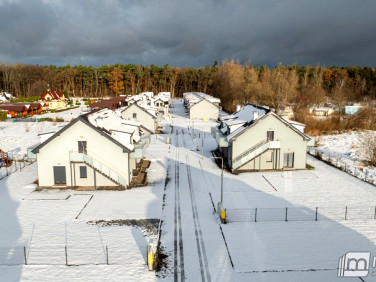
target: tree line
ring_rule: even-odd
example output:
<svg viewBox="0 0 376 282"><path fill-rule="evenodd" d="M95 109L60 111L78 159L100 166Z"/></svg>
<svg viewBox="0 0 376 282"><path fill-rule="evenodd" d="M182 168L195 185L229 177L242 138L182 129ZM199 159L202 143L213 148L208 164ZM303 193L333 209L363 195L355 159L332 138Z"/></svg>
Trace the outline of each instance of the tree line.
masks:
<svg viewBox="0 0 376 282"><path fill-rule="evenodd" d="M103 97L121 95L130 95L145 91L152 91L156 93L163 91L170 91L173 97L182 97L183 92L196 91L210 94L221 99L223 108L230 112L234 111L237 104L253 103L272 107L278 110L288 103L292 103L297 107L305 107L309 105L319 105L328 100L340 107L350 101L357 102L367 99L376 99L376 68L351 66L347 67L325 67L317 66L279 65L273 68L244 64L234 61L225 60L220 65L216 62L211 66L195 68L188 67L182 68L166 65L162 67L154 65L147 66L131 64L125 64L105 65L100 67L84 66L49 66L0 63L0 88L18 97L25 97L38 96L48 89L63 91L70 96L83 97Z"/></svg>

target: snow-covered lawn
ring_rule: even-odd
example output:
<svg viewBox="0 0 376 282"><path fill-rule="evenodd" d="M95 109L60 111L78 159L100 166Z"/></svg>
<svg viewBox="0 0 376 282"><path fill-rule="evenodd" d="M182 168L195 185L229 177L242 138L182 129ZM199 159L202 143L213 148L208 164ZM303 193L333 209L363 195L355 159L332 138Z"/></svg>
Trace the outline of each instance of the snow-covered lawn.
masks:
<svg viewBox="0 0 376 282"><path fill-rule="evenodd" d="M349 173L359 178L367 181L376 185L376 167L371 166L367 163L363 145L362 144L362 136L366 133L353 131L353 132L334 135L324 135L316 138L317 148L311 148L310 152L313 156L318 153L321 154L323 159L329 162L333 165L347 171Z"/></svg>

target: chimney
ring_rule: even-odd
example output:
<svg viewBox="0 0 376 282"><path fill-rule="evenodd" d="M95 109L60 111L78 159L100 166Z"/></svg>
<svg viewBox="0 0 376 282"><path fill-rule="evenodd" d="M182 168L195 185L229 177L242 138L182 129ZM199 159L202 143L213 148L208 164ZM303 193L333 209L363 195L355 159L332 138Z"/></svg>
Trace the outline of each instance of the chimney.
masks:
<svg viewBox="0 0 376 282"><path fill-rule="evenodd" d="M254 120L258 119L259 115L257 111L253 111L253 120Z"/></svg>
<svg viewBox="0 0 376 282"><path fill-rule="evenodd" d="M240 105L236 105L236 112L240 111L241 107Z"/></svg>

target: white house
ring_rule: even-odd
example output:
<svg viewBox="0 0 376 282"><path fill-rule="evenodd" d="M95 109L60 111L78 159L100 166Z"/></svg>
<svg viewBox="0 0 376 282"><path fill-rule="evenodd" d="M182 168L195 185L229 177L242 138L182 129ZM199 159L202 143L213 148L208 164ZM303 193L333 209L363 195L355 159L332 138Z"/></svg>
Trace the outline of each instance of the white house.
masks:
<svg viewBox="0 0 376 282"><path fill-rule="evenodd" d="M209 119L213 119L217 120L219 116L220 106L220 99L216 98L204 93L198 92L187 92L183 94L184 100L184 104L189 114L189 119L202 119L204 120Z"/></svg>
<svg viewBox="0 0 376 282"><path fill-rule="evenodd" d="M37 158L39 186L57 188L90 187L95 189L120 187L124 189L128 186L133 176L132 171L136 166L138 161L143 158L143 153L148 143L141 135L142 131L137 125L125 122L113 110L103 109L103 110L91 112L80 116L60 130L44 139L43 142L32 150Z"/></svg>
<svg viewBox="0 0 376 282"><path fill-rule="evenodd" d="M141 123L142 125L149 133L153 134L156 132L157 126L157 116L147 110L136 103L134 103L126 107L121 108L118 110L120 114L120 115L123 119L136 121Z"/></svg>
<svg viewBox="0 0 376 282"><path fill-rule="evenodd" d="M258 170L281 170L306 169L306 153L307 147L312 141L310 137L304 133L304 125L284 119L268 109L250 104L248 104L239 111L231 115L220 118L220 124L216 127L212 127L212 134L218 144L218 150L225 160L229 168L234 172Z"/></svg>
<svg viewBox="0 0 376 282"><path fill-rule="evenodd" d="M206 99L201 99L200 101L194 104L189 107L189 118L192 119L200 119L205 120L212 119L217 120L219 116L219 113L220 107L218 106Z"/></svg>

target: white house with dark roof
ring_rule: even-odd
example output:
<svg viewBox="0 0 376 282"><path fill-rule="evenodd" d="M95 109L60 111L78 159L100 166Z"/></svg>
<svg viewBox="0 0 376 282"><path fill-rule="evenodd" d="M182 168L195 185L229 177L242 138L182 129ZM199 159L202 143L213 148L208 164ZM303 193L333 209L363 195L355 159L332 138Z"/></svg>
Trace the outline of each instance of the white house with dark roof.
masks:
<svg viewBox="0 0 376 282"><path fill-rule="evenodd" d="M121 118L112 110L106 109L92 112L80 116L62 129L51 135L32 151L37 157L39 187L67 188L76 187L92 187L95 189L116 187L127 188L133 176L132 171L143 157L144 151L148 143L141 134L140 127L135 124L131 124Z"/></svg>
<svg viewBox="0 0 376 282"><path fill-rule="evenodd" d="M216 139L218 146L218 150L225 160L229 168L234 172L261 170L281 170L306 169L306 156L307 146L311 145L312 139L304 133L304 125L300 123L289 121L277 115L268 109L254 105L248 104L238 111L231 115L225 116L220 118L220 124L212 129L212 135Z"/></svg>
<svg viewBox="0 0 376 282"><path fill-rule="evenodd" d="M157 116L152 112L154 111L149 111L136 103L134 103L130 105L129 106L118 109L118 111L121 117L126 120L136 121L140 123L149 133L153 134L156 132L157 128Z"/></svg>

